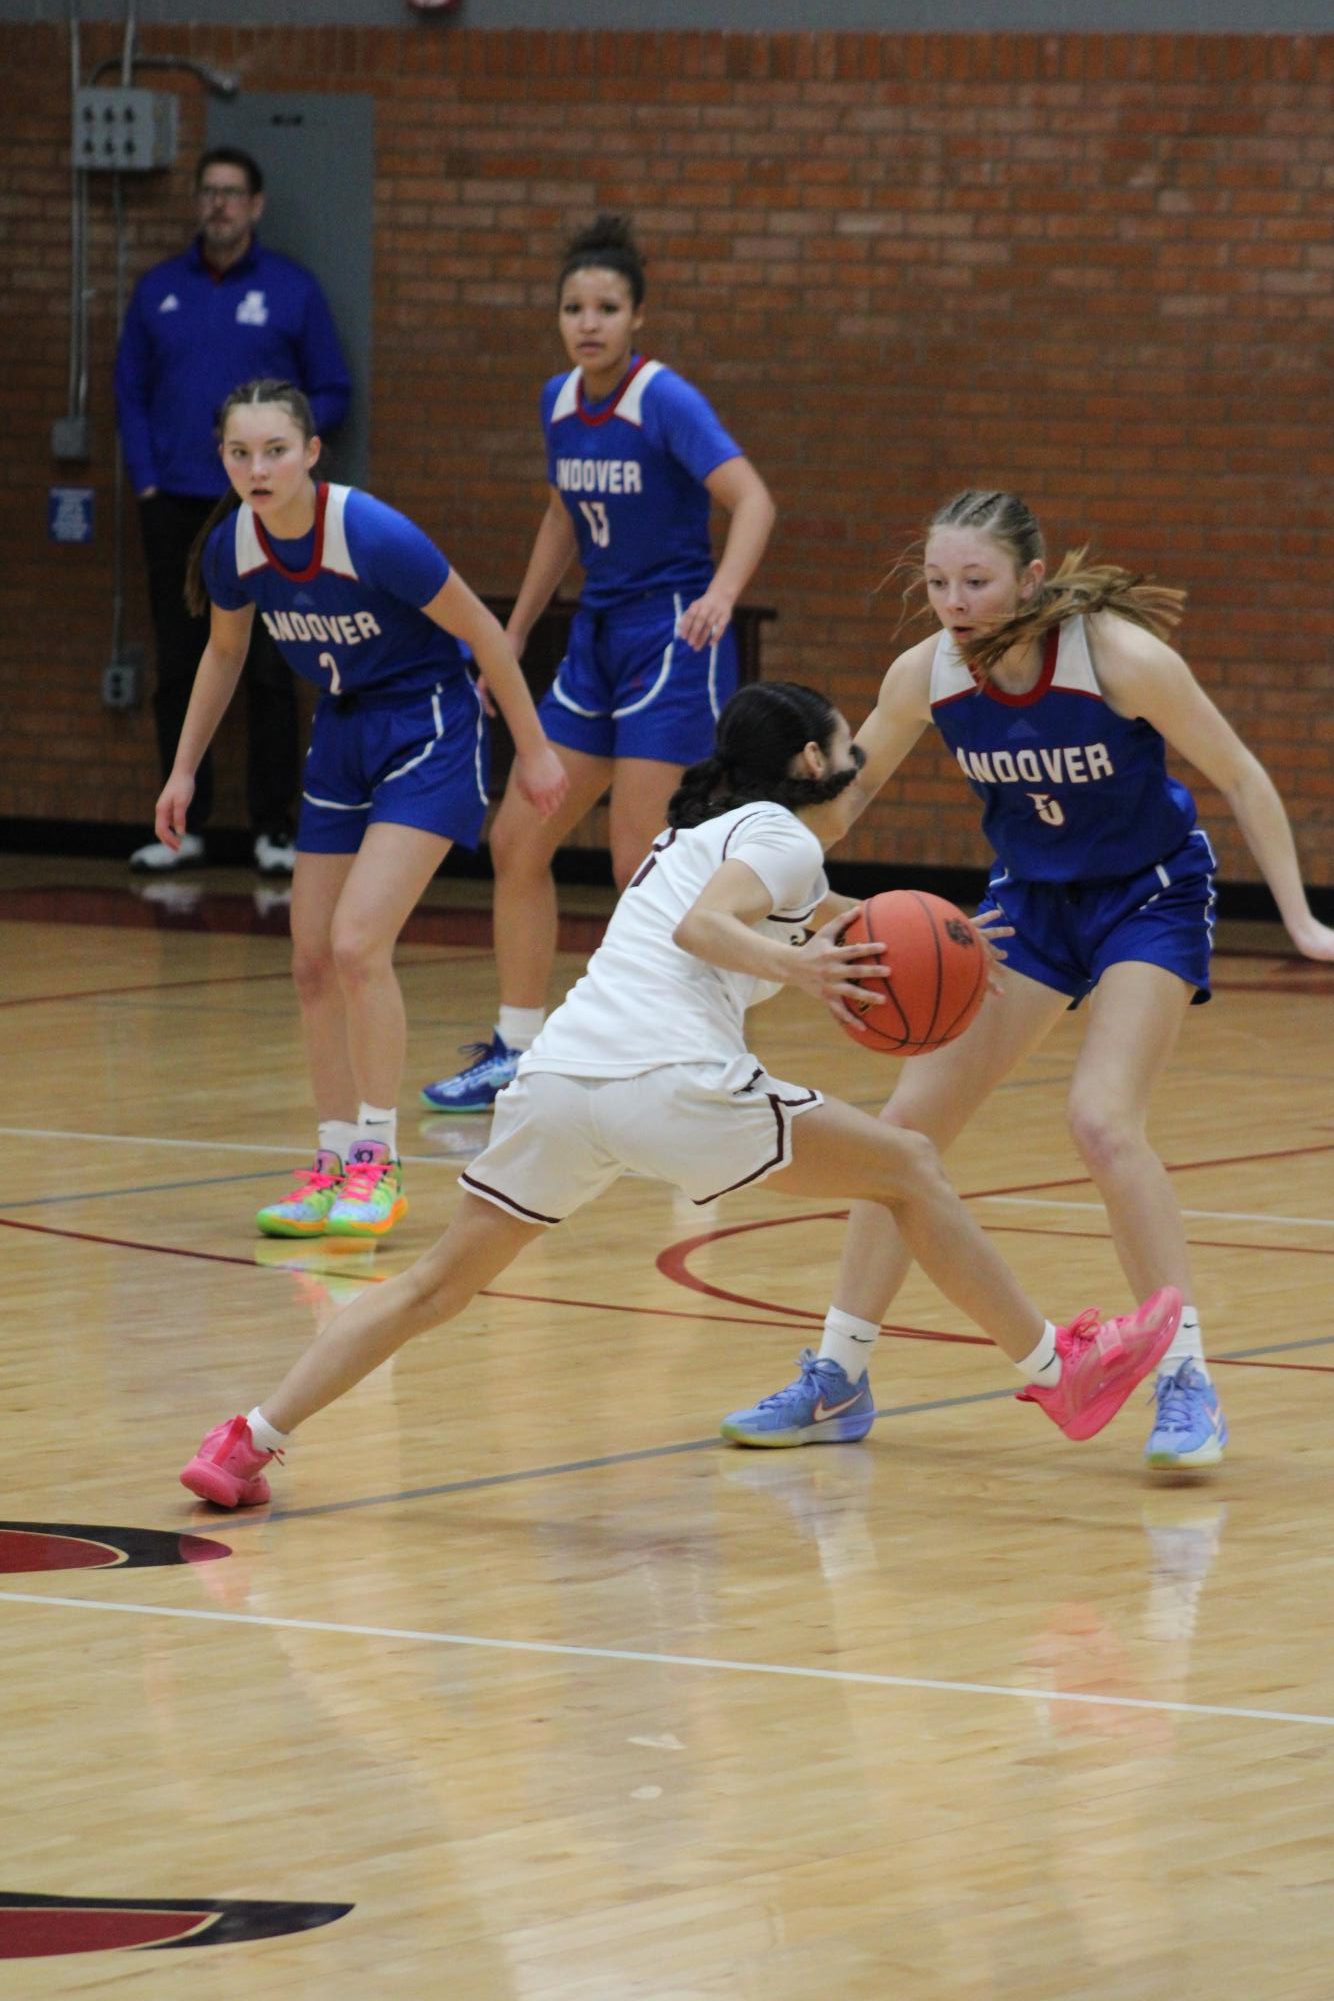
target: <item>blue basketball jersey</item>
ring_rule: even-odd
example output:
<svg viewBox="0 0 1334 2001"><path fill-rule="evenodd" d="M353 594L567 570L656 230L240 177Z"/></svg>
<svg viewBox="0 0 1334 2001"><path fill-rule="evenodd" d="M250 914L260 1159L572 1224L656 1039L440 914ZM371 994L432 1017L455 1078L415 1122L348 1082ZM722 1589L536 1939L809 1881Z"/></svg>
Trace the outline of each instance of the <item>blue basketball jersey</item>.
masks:
<svg viewBox="0 0 1334 2001"><path fill-rule="evenodd" d="M420 608L436 596L450 574L449 562L416 524L363 490L319 483L314 528L294 541L271 537L250 507L244 505L216 526L204 550L203 577L210 599L224 609L237 610L252 602L282 655L298 674L332 694L429 690L467 673L459 642L424 616Z"/></svg>
<svg viewBox="0 0 1334 2001"><path fill-rule="evenodd" d="M990 684L979 687L949 632L940 633L929 679L932 719L984 806L983 827L988 841L1012 878L1034 882L1090 882L1132 876L1178 848L1196 823L1192 795L1166 772L1164 739L1144 720L1123 718L1105 700L1096 677L1083 618L1075 615L1048 633L1039 680L1027 694L1013 696Z"/></svg>
<svg viewBox="0 0 1334 2001"><path fill-rule="evenodd" d="M680 591L690 600L705 588L714 571L709 535L710 497L703 481L721 464L743 455L700 392L660 362L637 360L611 397L591 406L584 399L580 369L550 380L540 399L550 484L560 492L573 522L586 578L580 603L598 611L651 591Z"/></svg>

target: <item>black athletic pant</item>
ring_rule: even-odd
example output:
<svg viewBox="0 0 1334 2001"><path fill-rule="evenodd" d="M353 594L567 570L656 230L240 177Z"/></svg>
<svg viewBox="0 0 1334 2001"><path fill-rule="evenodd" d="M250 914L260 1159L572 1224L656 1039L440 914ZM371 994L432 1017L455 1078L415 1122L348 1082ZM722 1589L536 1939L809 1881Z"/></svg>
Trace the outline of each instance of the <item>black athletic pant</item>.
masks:
<svg viewBox="0 0 1334 2001"><path fill-rule="evenodd" d="M157 660L157 680L154 705L162 780L170 773L200 658L209 635L209 618L191 616L184 603L184 583L190 546L214 505L212 499L161 493L139 501ZM291 837L299 767L299 725L293 671L282 659L257 614L243 676L247 699L247 808L253 833ZM188 831L199 833L210 818L213 794L212 753L202 760L188 817Z"/></svg>

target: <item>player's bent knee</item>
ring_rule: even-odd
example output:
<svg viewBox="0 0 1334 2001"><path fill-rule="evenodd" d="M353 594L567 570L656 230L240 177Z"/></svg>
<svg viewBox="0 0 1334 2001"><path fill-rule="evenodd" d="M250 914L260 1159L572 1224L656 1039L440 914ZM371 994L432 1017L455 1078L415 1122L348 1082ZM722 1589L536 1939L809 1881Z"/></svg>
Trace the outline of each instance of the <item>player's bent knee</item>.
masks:
<svg viewBox="0 0 1334 2001"><path fill-rule="evenodd" d="M1091 1172L1110 1171L1129 1155L1137 1151L1143 1143L1143 1132L1131 1122L1117 1117L1100 1107L1072 1105L1067 1110L1067 1128L1080 1157Z"/></svg>

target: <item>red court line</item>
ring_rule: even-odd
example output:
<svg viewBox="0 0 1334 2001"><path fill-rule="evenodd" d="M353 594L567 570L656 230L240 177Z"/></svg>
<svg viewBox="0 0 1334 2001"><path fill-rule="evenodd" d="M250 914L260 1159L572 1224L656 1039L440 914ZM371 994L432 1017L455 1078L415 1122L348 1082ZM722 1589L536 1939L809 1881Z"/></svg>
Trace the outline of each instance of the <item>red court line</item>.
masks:
<svg viewBox="0 0 1334 2001"><path fill-rule="evenodd" d="M0 1226L59 1239L202 1261L220 1262L258 1273L281 1272L300 1275L304 1269L297 1265L261 1265L251 1258L178 1246L157 1244L21 1221L0 1216ZM610 1302L525 1294L486 1288L477 1296L583 1310L630 1313L639 1316L713 1320L728 1325L782 1326L787 1323L771 1319L744 1320L737 1316L709 1315L687 1310L628 1306ZM381 1283L393 1274L368 1274L359 1272L351 1275L364 1283ZM317 1277L348 1276L329 1270L305 1273ZM806 1319L817 1320L818 1315L806 1314Z"/></svg>
<svg viewBox="0 0 1334 2001"><path fill-rule="evenodd" d="M109 1247L234 1265L253 1272L285 1272L301 1274L299 1266L265 1266L243 1257L56 1228L0 1217L0 1227ZM752 1318L618 1304L610 1302L531 1295L485 1288L476 1296L572 1309L702 1321L733 1326L783 1327L789 1325L788 1319ZM888 1324L881 1327L880 1337L949 1345L995 1346L990 1338ZM1287 1369L1307 1372L1334 1373L1334 1365L1300 1364L1210 1356L1211 1365ZM693 1280L688 1288L765 1312L765 1305ZM771 1311L818 1325L823 1316L805 1309L777 1307ZM697 1243L762 1225L742 1225L692 1242ZM382 1283L389 1275L355 1274L365 1283ZM821 1215L774 1221L826 1220ZM657 1263L664 1270L665 1251ZM834 1220L847 1212L830 1212Z"/></svg>
<svg viewBox="0 0 1334 2001"><path fill-rule="evenodd" d="M276 971L227 976L207 976L181 981L151 981L116 987L72 991L0 1000L0 1008L13 1008L71 1002L146 992L168 995L176 991L202 987L290 980L290 969L286 967ZM493 956L488 952L476 951L459 954L442 963L451 967ZM400 972L429 962L413 961L399 968Z"/></svg>
<svg viewBox="0 0 1334 2001"><path fill-rule="evenodd" d="M1300 1372L1334 1373L1334 1364L1311 1364L1270 1362L1259 1358L1221 1358L1210 1355L1208 1364L1212 1367L1220 1360L1226 1361L1229 1366L1265 1368L1283 1368Z"/></svg>
<svg viewBox="0 0 1334 2001"><path fill-rule="evenodd" d="M1288 1244L1271 1244L1200 1239L1188 1235L1187 1242L1191 1248L1218 1248L1226 1251L1271 1252L1287 1255L1309 1255L1334 1257L1334 1247ZM1052 1237L1058 1239L1083 1239L1110 1243L1110 1235L1093 1231L999 1224L988 1222L985 1227L987 1234L1028 1234Z"/></svg>
<svg viewBox="0 0 1334 2001"><path fill-rule="evenodd" d="M1163 1162L1165 1170L1170 1173L1193 1172L1228 1166L1256 1164L1334 1151L1334 1143L1322 1142L1307 1146L1182 1162ZM1005 1195L1034 1194L1058 1189L1094 1186L1091 1176L1081 1175L1052 1180L965 1191L961 1191L965 1200L975 1200Z"/></svg>
<svg viewBox="0 0 1334 2001"><path fill-rule="evenodd" d="M203 889L196 904L188 908L157 905L128 887L53 885L0 890L0 921L61 924L285 938L289 930L285 906L261 914L249 893ZM402 942L491 948L492 916L489 902L475 906L426 905L413 910L400 934ZM572 912L560 917L560 949L590 952L600 940L607 923L607 914Z"/></svg>

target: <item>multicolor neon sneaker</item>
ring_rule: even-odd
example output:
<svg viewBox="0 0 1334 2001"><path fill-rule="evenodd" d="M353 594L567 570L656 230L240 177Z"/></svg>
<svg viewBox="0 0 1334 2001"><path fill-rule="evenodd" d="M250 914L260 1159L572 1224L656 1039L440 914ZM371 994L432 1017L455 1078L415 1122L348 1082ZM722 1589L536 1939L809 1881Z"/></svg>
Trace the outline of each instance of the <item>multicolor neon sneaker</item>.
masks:
<svg viewBox="0 0 1334 2001"><path fill-rule="evenodd" d="M324 1235L327 1218L341 1188L344 1172L342 1160L332 1151L317 1150L311 1168L299 1170L293 1190L278 1202L261 1207L256 1216L256 1225L262 1235L287 1238Z"/></svg>
<svg viewBox="0 0 1334 2001"><path fill-rule="evenodd" d="M855 1384L833 1358L822 1359L809 1347L799 1354L799 1376L785 1388L760 1400L755 1406L730 1413L722 1422L720 1435L734 1443L762 1447L788 1447L806 1444L855 1441L867 1436L875 1419L875 1409L866 1371Z"/></svg>
<svg viewBox="0 0 1334 2001"><path fill-rule="evenodd" d="M256 1449L246 1417L239 1415L207 1432L196 1454L180 1473L180 1482L195 1495L224 1508L251 1507L268 1503L272 1492L262 1470L274 1459L282 1460L282 1454Z"/></svg>
<svg viewBox="0 0 1334 2001"><path fill-rule="evenodd" d="M1060 1382L1050 1389L1031 1383L1017 1393L1018 1400L1036 1402L1071 1439L1084 1441L1103 1429L1170 1346L1180 1319L1183 1302L1180 1290L1168 1286L1154 1293L1132 1314L1101 1322L1098 1308L1085 1309L1071 1324L1056 1329L1056 1348L1063 1364Z"/></svg>
<svg viewBox="0 0 1334 2001"><path fill-rule="evenodd" d="M456 1074L428 1085L421 1090L422 1103L432 1110L447 1113L469 1113L490 1111L496 1097L515 1077L521 1051L509 1048L496 1032L491 1041L461 1045L463 1053L472 1055L474 1060Z"/></svg>
<svg viewBox="0 0 1334 2001"><path fill-rule="evenodd" d="M401 1166L383 1142L362 1140L351 1147L342 1184L326 1218L325 1233L329 1237L376 1238L384 1236L407 1211L407 1201L403 1193Z"/></svg>
<svg viewBox="0 0 1334 2001"><path fill-rule="evenodd" d="M1169 1470L1211 1467L1220 1463L1229 1432L1215 1387L1189 1357L1182 1361L1174 1373L1160 1375L1155 1387L1156 1410L1153 1426L1144 1452L1150 1468Z"/></svg>

